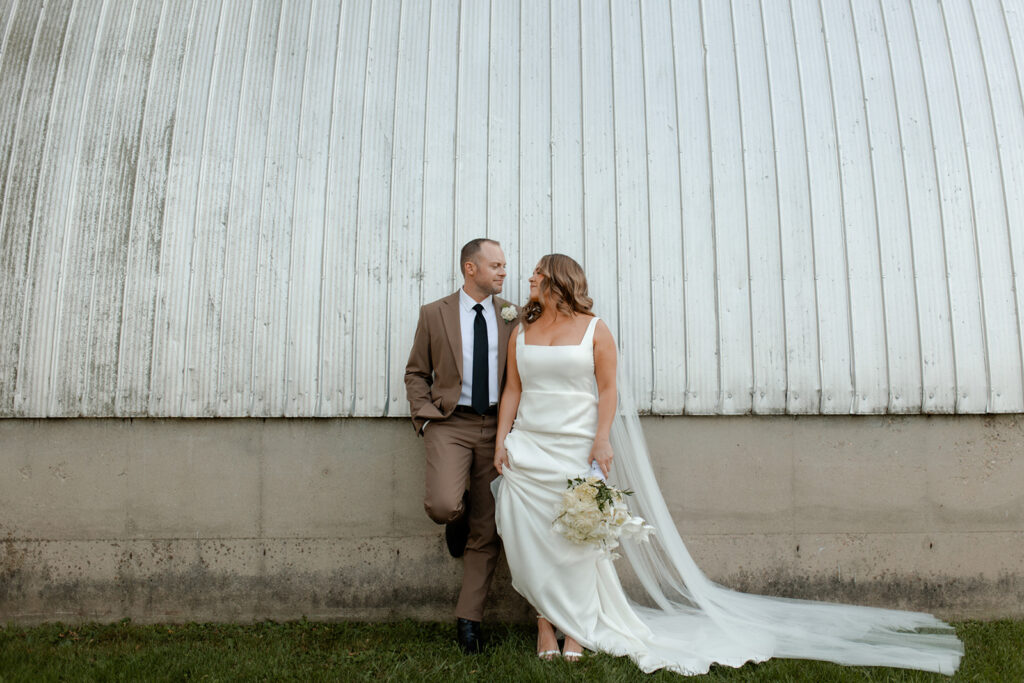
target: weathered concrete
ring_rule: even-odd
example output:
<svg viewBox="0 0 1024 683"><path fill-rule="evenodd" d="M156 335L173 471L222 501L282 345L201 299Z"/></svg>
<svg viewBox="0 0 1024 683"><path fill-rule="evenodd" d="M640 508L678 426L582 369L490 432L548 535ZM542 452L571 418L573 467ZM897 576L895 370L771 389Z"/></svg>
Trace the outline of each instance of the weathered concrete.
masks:
<svg viewBox="0 0 1024 683"><path fill-rule="evenodd" d="M402 419L270 420L0 420L0 621L96 620L181 621L187 620L449 618L461 567L446 554L441 531L422 513L422 446ZM948 617L1024 616L1024 424L1019 416L887 417L786 417L644 418L665 496L698 563L715 580L742 590L929 610ZM503 566L491 599L489 618L526 619L530 608L512 592Z"/></svg>

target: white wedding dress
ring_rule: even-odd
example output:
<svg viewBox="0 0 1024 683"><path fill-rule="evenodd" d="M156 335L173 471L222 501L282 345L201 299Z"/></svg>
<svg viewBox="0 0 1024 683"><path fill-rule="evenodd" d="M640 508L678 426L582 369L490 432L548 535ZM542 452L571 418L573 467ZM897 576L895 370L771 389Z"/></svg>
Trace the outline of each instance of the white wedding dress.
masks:
<svg viewBox="0 0 1024 683"><path fill-rule="evenodd" d="M683 674L702 674L714 663L736 667L774 657L821 659L843 664L896 666L952 674L959 664L963 648L949 626L927 614L743 594L712 583L697 569L679 536L655 481L636 413L622 389L611 436L615 458L610 484L636 491L628 500L631 511L656 526L650 542L623 541L621 548L643 587L640 604L625 595L613 560L597 547L574 544L555 532L551 526L568 479L588 473L588 459L597 426L597 399L593 354L594 317L580 344L571 346L527 345L522 327L517 335L516 360L523 388L514 427L505 440L509 462L492 487L496 503L496 521L515 588L543 616L588 649L632 658L645 673L664 668Z"/></svg>

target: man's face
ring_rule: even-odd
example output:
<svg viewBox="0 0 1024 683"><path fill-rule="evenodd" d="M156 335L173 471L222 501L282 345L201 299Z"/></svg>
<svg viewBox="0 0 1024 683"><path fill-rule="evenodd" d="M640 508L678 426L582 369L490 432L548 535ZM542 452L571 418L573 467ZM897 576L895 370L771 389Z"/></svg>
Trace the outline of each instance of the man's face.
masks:
<svg viewBox="0 0 1024 683"><path fill-rule="evenodd" d="M504 280L506 276L506 262L502 249L496 243L486 242L481 245L481 249L474 259L466 265L466 279L472 281L477 288L488 295L499 294L502 290Z"/></svg>

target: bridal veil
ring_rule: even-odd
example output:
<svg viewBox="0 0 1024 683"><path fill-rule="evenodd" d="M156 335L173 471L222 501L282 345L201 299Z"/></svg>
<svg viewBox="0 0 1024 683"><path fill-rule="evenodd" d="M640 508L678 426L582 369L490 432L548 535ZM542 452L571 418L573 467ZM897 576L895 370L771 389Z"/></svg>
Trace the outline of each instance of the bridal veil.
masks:
<svg viewBox="0 0 1024 683"><path fill-rule="evenodd" d="M688 639L710 637L731 642L713 644L757 662L774 657L824 660L841 664L900 667L954 674L964 650L952 627L930 614L748 594L728 589L709 580L695 564L677 530L658 486L634 402L631 398L620 360L618 377L619 403L611 434L615 463L611 478L617 486L635 491L629 502L632 513L639 515L656 528L649 542L637 542L624 537L620 551L634 569L643 590L631 603L640 617L668 648L673 638Z"/></svg>

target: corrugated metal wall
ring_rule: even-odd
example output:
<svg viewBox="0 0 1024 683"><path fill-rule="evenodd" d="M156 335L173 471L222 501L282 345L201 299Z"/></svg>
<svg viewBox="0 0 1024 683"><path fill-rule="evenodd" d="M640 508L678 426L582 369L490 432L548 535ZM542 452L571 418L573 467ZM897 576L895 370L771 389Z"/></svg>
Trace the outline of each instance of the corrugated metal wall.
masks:
<svg viewBox="0 0 1024 683"><path fill-rule="evenodd" d="M458 246L480 234L502 240L512 273L505 294L520 301L536 258L555 249L584 262L599 312L613 326L644 405L659 413L880 413L1022 411L1024 403L1019 275L1024 269L1024 0L491 0L250 0L0 0L0 416L405 415L403 370L418 305L455 290Z"/></svg>

